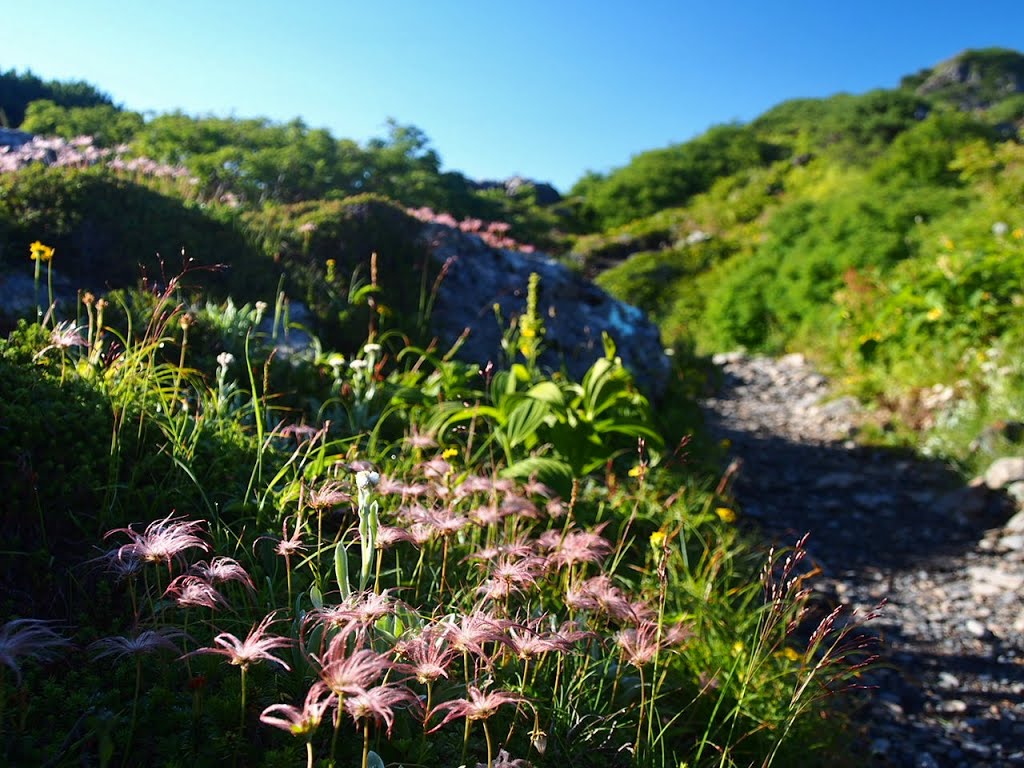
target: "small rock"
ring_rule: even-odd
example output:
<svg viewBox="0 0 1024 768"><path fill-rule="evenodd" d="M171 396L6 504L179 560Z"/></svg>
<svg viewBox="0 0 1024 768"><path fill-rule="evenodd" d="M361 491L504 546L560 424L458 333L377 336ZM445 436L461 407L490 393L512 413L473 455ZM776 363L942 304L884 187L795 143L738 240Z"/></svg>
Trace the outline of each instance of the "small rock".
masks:
<svg viewBox="0 0 1024 768"><path fill-rule="evenodd" d="M939 768L939 765L935 759L929 752L923 752L918 754L914 763L915 768Z"/></svg>
<svg viewBox="0 0 1024 768"><path fill-rule="evenodd" d="M977 596L994 596L1004 592L1015 592L1024 586L1024 574L1013 574L998 568L985 566L971 566L967 570L972 582L971 589L973 594Z"/></svg>
<svg viewBox="0 0 1024 768"><path fill-rule="evenodd" d="M939 687L947 689L955 689L960 687L960 679L948 672L944 671L939 673L938 683Z"/></svg>
<svg viewBox="0 0 1024 768"><path fill-rule="evenodd" d="M1013 535L1004 536L999 539L999 546L1005 553L1006 551L1017 552L1024 551L1024 534L1015 534Z"/></svg>
<svg viewBox="0 0 1024 768"><path fill-rule="evenodd" d="M979 639L988 635L988 629L983 623L975 619L971 618L964 623L965 630L971 635Z"/></svg>
<svg viewBox="0 0 1024 768"><path fill-rule="evenodd" d="M962 713L967 711L968 707L965 701L954 699L953 700L945 701L940 704L939 709L940 711L948 713Z"/></svg>
<svg viewBox="0 0 1024 768"><path fill-rule="evenodd" d="M992 489L1000 489L1015 482L1024 481L1024 457L1010 457L999 459L989 466L984 475L985 484Z"/></svg>
<svg viewBox="0 0 1024 768"><path fill-rule="evenodd" d="M1011 517L1009 521L1005 524L1004 529L1007 533L1017 534L1024 533L1024 509Z"/></svg>

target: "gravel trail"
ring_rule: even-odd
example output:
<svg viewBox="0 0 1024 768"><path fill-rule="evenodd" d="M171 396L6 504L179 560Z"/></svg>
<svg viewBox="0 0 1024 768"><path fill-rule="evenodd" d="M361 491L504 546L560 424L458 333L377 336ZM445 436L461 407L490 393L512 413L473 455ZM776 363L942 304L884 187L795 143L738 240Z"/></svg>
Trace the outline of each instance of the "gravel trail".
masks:
<svg viewBox="0 0 1024 768"><path fill-rule="evenodd" d="M730 453L743 463L732 488L747 520L755 522L769 541L788 546L804 533L810 531L809 554L825 572L819 587L845 604L866 611L886 599L881 617L867 626L880 637L884 667L871 672L868 683L877 687L857 715L863 725L865 765L928 768L1024 765L1024 517L1006 493L978 484L966 487L945 467L886 450L860 447L851 440L859 408L851 398L830 399L829 383L798 354L774 359L732 353L714 358L724 374L719 392L702 402L708 424L717 438L730 440Z"/></svg>

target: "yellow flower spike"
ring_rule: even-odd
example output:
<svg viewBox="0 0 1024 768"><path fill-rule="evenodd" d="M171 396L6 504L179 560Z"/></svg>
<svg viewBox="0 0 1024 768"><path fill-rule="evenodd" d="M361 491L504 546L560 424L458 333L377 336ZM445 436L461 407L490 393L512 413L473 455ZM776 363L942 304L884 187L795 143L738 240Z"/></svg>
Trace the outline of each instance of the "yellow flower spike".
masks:
<svg viewBox="0 0 1024 768"><path fill-rule="evenodd" d="M454 457L458 455L459 451L455 448L447 448L442 453L442 459L447 460Z"/></svg>
<svg viewBox="0 0 1024 768"><path fill-rule="evenodd" d="M735 522L737 518L736 513L728 507L720 506L715 509L715 513L724 523L731 524Z"/></svg>
<svg viewBox="0 0 1024 768"><path fill-rule="evenodd" d="M48 262L52 260L55 249L45 245L39 241L35 241L30 246L30 256L31 260L36 261Z"/></svg>
<svg viewBox="0 0 1024 768"><path fill-rule="evenodd" d="M642 477L645 471L645 467L641 463L630 468L627 473L630 478Z"/></svg>

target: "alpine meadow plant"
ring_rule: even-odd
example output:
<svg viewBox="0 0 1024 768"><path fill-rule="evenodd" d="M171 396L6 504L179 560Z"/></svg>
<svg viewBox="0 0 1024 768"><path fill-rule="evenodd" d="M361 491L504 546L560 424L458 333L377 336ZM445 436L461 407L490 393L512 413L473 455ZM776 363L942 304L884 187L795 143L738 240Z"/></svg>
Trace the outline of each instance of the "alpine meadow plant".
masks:
<svg viewBox="0 0 1024 768"><path fill-rule="evenodd" d="M544 320L529 306L510 336L517 359L508 370L473 370L430 348L403 347L376 324L351 359L329 350L290 356L253 328L253 310L225 312L224 333L203 350L203 320L181 322L192 311L176 285L147 297L148 319L123 300L124 326L115 332L99 298L82 299L87 323L71 326L56 318L23 361L57 374L55 348L69 357L59 388L89 387L111 410L110 472L101 479L94 542L106 544L70 586L67 600L82 606L74 632L89 659L61 680L45 681L23 660L72 650L63 625L15 619L0 631L0 658L22 687L40 687L40 706L55 713L47 729L0 713L9 752L24 763L121 761L126 766L165 762L316 765L462 764L553 766L767 765L804 752L800 740L829 692L855 684L861 649L853 628L838 613L798 642L808 574L772 555L770 569L738 533L728 496L693 475L674 474L661 460L662 441L651 404L638 392L611 343L580 383L538 369ZM77 696L75 706L91 714L95 737L52 743L79 728L56 703ZM186 480L196 492L190 504L170 504L175 484ZM307 387L281 397L272 389L278 375ZM125 503L145 494L152 497L145 511ZM245 449L211 438L234 434ZM160 664L164 652L185 663Z"/></svg>

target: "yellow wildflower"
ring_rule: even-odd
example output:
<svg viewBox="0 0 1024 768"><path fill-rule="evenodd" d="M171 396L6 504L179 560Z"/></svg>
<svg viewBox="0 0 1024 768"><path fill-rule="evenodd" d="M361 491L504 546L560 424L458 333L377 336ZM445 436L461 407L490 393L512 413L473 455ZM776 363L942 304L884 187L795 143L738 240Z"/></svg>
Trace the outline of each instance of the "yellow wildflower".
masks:
<svg viewBox="0 0 1024 768"><path fill-rule="evenodd" d="M649 540L651 548L656 551L661 551L668 535L663 531L659 530L652 533Z"/></svg>
<svg viewBox="0 0 1024 768"><path fill-rule="evenodd" d="M459 451L455 448L447 448L442 453L442 457L445 461L458 455Z"/></svg>
<svg viewBox="0 0 1024 768"><path fill-rule="evenodd" d="M736 513L728 507L720 506L715 509L715 514L724 522L728 524L734 523L737 518Z"/></svg>
<svg viewBox="0 0 1024 768"><path fill-rule="evenodd" d="M1024 228L1018 227L1013 230L1011 234L1014 239L1024 239Z"/></svg>
<svg viewBox="0 0 1024 768"><path fill-rule="evenodd" d="M801 654L793 648L786 646L780 653L780 655L789 661L795 662L802 658Z"/></svg>
<svg viewBox="0 0 1024 768"><path fill-rule="evenodd" d="M645 465L641 464L637 464L629 469L627 473L629 477L637 478L638 477L643 477L646 469Z"/></svg>
<svg viewBox="0 0 1024 768"><path fill-rule="evenodd" d="M933 322L936 321L942 317L944 313L943 309L940 307L934 307L929 310L926 316L928 320Z"/></svg>
<svg viewBox="0 0 1024 768"><path fill-rule="evenodd" d="M48 262L52 260L54 253L54 248L44 245L39 241L35 241L30 246L30 258L34 261L39 261Z"/></svg>

